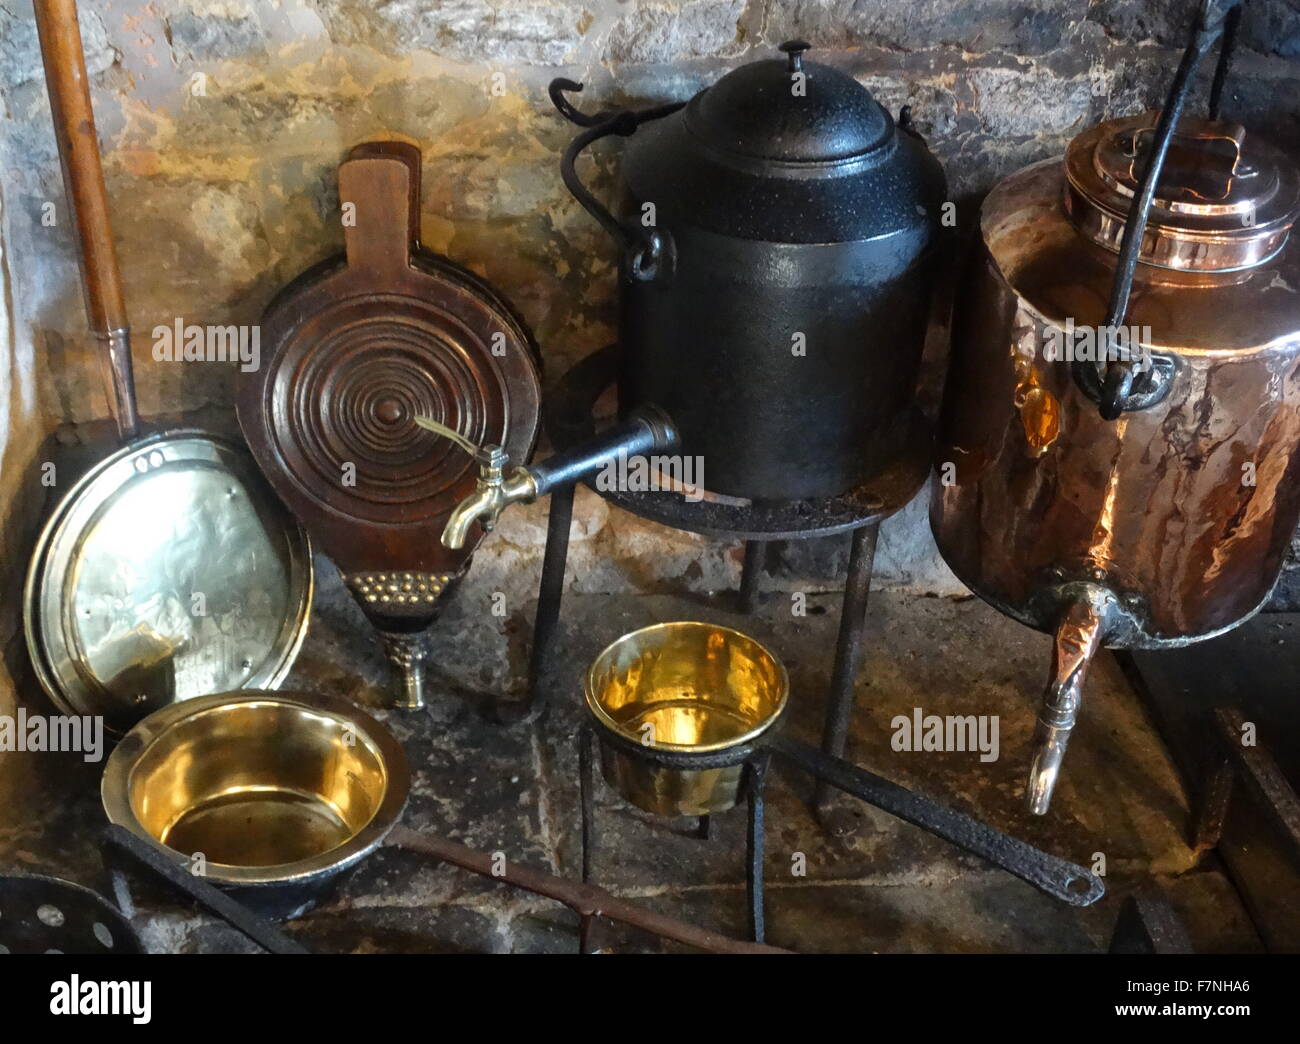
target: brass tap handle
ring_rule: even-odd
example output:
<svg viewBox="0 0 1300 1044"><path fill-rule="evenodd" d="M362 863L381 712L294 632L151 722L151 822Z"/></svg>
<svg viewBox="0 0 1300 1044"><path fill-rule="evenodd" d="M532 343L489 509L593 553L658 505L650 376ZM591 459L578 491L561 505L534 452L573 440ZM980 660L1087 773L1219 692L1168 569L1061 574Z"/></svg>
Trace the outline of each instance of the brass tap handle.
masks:
<svg viewBox="0 0 1300 1044"><path fill-rule="evenodd" d="M471 455L481 466L504 467L508 462L508 456L501 447L494 445L481 447L457 431L430 418L417 415L413 420L420 427L450 440Z"/></svg>
<svg viewBox="0 0 1300 1044"><path fill-rule="evenodd" d="M457 550L465 546L472 525L477 522L483 532L490 532L503 509L511 503L533 501L539 494L538 486L529 469L520 466L508 469L509 455L498 445L479 446L458 432L430 418L416 416L415 421L420 427L449 439L472 456L480 466L475 492L459 504L448 518L441 540L446 548Z"/></svg>

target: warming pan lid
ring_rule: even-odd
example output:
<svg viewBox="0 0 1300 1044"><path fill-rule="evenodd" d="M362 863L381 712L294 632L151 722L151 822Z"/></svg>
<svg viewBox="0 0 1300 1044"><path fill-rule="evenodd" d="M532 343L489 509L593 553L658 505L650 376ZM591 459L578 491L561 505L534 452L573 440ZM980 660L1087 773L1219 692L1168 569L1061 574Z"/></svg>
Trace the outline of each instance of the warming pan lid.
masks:
<svg viewBox="0 0 1300 1044"><path fill-rule="evenodd" d="M291 667L306 633L313 583L308 537L282 508L243 449L233 442L196 431L171 431L131 443L96 466L64 497L41 534L29 569L24 596L25 631L31 657L42 686L60 709L69 714L103 715L108 729L119 733L160 707L216 691L277 686Z"/></svg>

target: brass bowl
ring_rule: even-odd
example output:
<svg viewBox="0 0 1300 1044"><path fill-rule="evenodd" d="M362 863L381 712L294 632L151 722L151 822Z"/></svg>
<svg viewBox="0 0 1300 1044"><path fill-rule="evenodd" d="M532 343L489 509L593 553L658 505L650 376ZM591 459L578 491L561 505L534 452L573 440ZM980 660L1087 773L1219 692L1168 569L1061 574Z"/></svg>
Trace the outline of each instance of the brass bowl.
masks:
<svg viewBox="0 0 1300 1044"><path fill-rule="evenodd" d="M657 624L625 635L606 648L591 665L586 675L586 703L600 741L602 773L611 786L636 807L661 815L705 815L730 809L740 801L744 762L758 738L775 724L786 706L789 680L781 662L761 644L737 630L702 622L682 621Z"/></svg>
<svg viewBox="0 0 1300 1044"><path fill-rule="evenodd" d="M333 877L377 848L398 820L409 792L409 773L401 746L385 727L344 699L323 695L248 690L194 698L159 709L132 728L108 758L100 791L108 819L141 837L185 856L212 882L234 888L313 884Z"/></svg>

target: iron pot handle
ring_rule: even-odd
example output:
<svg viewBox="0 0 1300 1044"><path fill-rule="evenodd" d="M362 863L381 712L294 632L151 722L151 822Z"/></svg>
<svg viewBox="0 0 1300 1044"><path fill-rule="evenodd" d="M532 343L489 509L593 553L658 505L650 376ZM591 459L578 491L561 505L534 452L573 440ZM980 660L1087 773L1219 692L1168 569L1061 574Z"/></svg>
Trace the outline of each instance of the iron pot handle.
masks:
<svg viewBox="0 0 1300 1044"><path fill-rule="evenodd" d="M1242 0L1200 0L1192 31L1158 121L1146 165L1137 186L1124 230L1104 327L1107 339L1101 370L1091 361L1075 361L1072 372L1080 391L1098 403L1100 415L1104 420L1115 420L1125 411L1146 408L1160 401L1168 393L1173 369L1170 360L1157 360L1158 366L1140 369L1130 357L1115 358L1115 330L1125 323L1148 219L1169 147L1187 101L1196 69L1218 41L1223 40L1210 94L1210 116L1218 118L1223 88L1240 21Z"/></svg>
<svg viewBox="0 0 1300 1044"><path fill-rule="evenodd" d="M643 123L670 115L683 107L685 103L679 102L640 111L625 110L586 114L575 108L565 95L565 91L580 92L584 85L566 78L555 78L549 85L548 93L557 110L568 120L585 129L567 146L561 161L561 177L572 195L623 248L629 278L639 282L652 281L659 273L661 264L669 253L669 242L666 233L617 219L582 183L576 172L575 166L578 155L591 144L609 135L630 136Z"/></svg>

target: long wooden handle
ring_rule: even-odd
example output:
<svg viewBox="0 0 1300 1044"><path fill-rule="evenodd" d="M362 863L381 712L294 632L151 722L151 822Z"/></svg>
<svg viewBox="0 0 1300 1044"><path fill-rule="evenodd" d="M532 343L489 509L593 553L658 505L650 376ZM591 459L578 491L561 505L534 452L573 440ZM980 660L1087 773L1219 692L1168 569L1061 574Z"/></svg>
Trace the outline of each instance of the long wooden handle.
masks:
<svg viewBox="0 0 1300 1044"><path fill-rule="evenodd" d="M61 159L66 192L73 219L90 331L98 339L119 433L125 441L135 437L139 425L133 378L128 321L120 272L112 237L107 200L75 0L35 0L35 13L56 137Z"/></svg>

